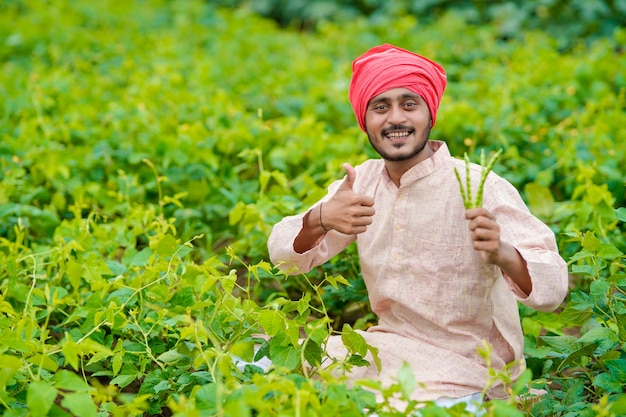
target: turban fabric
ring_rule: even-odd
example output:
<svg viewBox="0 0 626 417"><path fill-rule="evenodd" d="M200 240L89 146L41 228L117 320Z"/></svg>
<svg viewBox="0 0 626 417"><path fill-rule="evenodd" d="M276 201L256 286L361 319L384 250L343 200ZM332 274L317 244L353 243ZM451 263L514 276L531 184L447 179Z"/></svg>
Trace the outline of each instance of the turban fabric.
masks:
<svg viewBox="0 0 626 417"><path fill-rule="evenodd" d="M365 132L365 115L369 101L378 94L393 88L406 88L422 97L427 104L431 115L431 127L435 124L436 116L440 102L446 86L446 74L444 68L439 64L429 59L404 49L388 44L384 44L372 48L354 60L352 67L352 76L349 93L349 98L355 115L361 129Z"/></svg>

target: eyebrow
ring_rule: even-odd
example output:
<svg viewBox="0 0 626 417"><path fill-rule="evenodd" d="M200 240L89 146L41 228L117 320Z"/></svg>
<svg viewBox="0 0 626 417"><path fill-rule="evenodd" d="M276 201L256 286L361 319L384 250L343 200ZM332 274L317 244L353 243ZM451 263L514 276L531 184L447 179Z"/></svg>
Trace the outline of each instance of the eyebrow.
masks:
<svg viewBox="0 0 626 417"><path fill-rule="evenodd" d="M396 98L403 99L412 99L420 98L422 97L418 94L412 93L404 93L400 95ZM369 104L370 105L387 101L394 99L391 97L382 96L371 100Z"/></svg>

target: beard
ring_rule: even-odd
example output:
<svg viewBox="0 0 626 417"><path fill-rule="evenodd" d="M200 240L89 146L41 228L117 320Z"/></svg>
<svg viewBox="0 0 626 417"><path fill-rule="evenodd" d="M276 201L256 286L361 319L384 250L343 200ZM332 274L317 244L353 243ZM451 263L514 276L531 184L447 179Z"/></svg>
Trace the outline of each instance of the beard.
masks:
<svg viewBox="0 0 626 417"><path fill-rule="evenodd" d="M425 131L423 132L421 140L413 146L413 148L404 153L395 155L391 155L380 147L376 145L372 139L372 133L366 132L370 143L374 150L386 161L399 162L409 160L415 157L424 149L428 142L431 128L429 123ZM387 131L400 130L409 130L405 127L399 126L394 126L388 129L384 129L381 133L381 138L385 141L385 135ZM415 130L411 129L413 134L415 134ZM406 146L403 143L401 146Z"/></svg>

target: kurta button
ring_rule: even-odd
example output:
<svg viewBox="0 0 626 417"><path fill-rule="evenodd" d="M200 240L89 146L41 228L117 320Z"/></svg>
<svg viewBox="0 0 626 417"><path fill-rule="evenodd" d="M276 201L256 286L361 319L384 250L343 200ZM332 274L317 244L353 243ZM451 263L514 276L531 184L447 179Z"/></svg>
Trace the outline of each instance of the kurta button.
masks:
<svg viewBox="0 0 626 417"><path fill-rule="evenodd" d="M399 230L403 227L399 224L395 224L397 225L395 226L396 230Z"/></svg>

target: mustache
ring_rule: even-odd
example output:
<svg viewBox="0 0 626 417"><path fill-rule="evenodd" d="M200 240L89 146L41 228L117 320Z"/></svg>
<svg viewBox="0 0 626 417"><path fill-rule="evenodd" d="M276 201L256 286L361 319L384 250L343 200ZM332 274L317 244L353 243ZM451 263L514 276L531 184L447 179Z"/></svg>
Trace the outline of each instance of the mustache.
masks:
<svg viewBox="0 0 626 417"><path fill-rule="evenodd" d="M413 133L415 129L407 126L401 125L393 125L391 126L383 129L381 132L382 135L385 135L391 132L398 131L408 131L411 133Z"/></svg>

